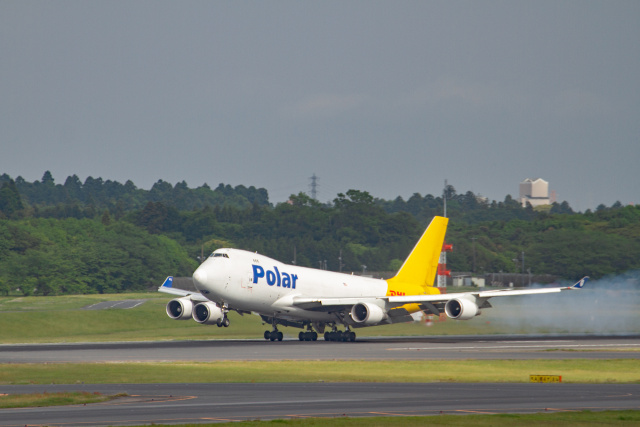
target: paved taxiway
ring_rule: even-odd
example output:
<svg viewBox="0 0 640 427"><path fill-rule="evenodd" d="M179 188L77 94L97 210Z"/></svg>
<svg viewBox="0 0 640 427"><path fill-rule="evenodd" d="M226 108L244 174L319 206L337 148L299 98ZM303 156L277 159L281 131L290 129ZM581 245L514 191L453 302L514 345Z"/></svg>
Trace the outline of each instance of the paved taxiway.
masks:
<svg viewBox="0 0 640 427"><path fill-rule="evenodd" d="M54 407L0 410L0 426L51 425L80 426L191 423L249 420L258 419L265 420L282 418L388 416L455 414L529 413L551 411L619 409L640 409L640 385L546 384L451 384L447 383L395 384L320 384L191 384L19 386L0 386L0 392L16 393L67 390L98 391L109 394L126 392L131 396L108 403L69 407Z"/></svg>
<svg viewBox="0 0 640 427"><path fill-rule="evenodd" d="M640 335L613 336L486 336L416 337L360 339L354 343L318 342L301 342L293 339L280 342L266 342L262 340L231 340L105 343L10 345L0 345L0 363L29 363L133 361L171 361L254 360L306 360L360 359L375 360L385 359L400 360L458 359L554 359L581 358L598 359L625 358L640 359Z"/></svg>

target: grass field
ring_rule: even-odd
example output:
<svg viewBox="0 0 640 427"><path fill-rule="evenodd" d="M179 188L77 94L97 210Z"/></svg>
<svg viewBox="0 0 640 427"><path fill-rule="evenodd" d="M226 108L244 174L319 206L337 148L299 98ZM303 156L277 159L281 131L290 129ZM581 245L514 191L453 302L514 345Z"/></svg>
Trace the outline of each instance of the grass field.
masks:
<svg viewBox="0 0 640 427"><path fill-rule="evenodd" d="M91 342L234 338L260 338L269 326L263 325L260 318L254 315L240 316L234 312L230 313L231 326L227 328L200 325L191 320L177 321L170 319L165 312L165 305L172 298L168 295L156 292L137 294L53 296L49 297L0 297L0 344L25 343ZM618 306L616 312L603 311L594 323L592 313L588 313L589 319L576 321L575 316L566 310L559 310L570 318L551 318L555 311L537 303L533 307L532 314L527 314L521 304L496 306L473 319L466 321L439 321L436 317L430 327L418 322L357 329L358 336L400 336L445 335L554 333L576 332L568 326L579 324L584 332L604 333L601 326L610 317L631 319L631 322L612 324L619 327L617 332L640 333L640 309L633 298L628 298L628 306ZM82 308L101 302L126 299L145 299L145 303L133 309L86 310ZM286 337L297 337L299 328L281 328ZM535 296L526 303L544 301Z"/></svg>
<svg viewBox="0 0 640 427"><path fill-rule="evenodd" d="M199 383L246 383L293 382L500 382L518 383L529 382L529 374L561 375L564 383L640 383L640 363L634 359L594 360L581 359L565 360L467 360L445 361L379 361L349 360L327 361L240 361L137 363L70 363L48 364L0 364L0 384L151 383L171 383L176 382Z"/></svg>
<svg viewBox="0 0 640 427"><path fill-rule="evenodd" d="M539 414L510 414L488 415L441 415L425 417L405 417L325 418L264 421L254 421L213 424L181 425L176 427L267 427L278 426L297 427L301 426L326 427L386 427L390 426L413 427L421 427L427 425L439 426L480 427L491 427L507 425L511 427L531 427L535 426L562 427L570 426L575 427L629 426L640 424L640 411L619 411L587 412L574 412Z"/></svg>
<svg viewBox="0 0 640 427"><path fill-rule="evenodd" d="M0 409L27 407L62 406L69 405L97 403L112 400L123 395L113 396L106 396L99 393L79 392L67 392L53 393L43 392L45 393L27 394L0 395Z"/></svg>

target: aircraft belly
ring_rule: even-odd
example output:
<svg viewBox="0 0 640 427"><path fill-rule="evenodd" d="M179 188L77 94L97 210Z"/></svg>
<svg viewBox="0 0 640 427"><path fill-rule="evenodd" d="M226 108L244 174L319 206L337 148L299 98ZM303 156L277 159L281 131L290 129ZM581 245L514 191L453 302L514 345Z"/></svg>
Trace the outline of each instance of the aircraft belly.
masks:
<svg viewBox="0 0 640 427"><path fill-rule="evenodd" d="M287 310L283 310L278 307L272 307L272 310L267 312L270 315L275 315L280 318L294 320L307 321L332 322L337 319L334 314L329 312L325 312L309 311L300 309L293 307Z"/></svg>

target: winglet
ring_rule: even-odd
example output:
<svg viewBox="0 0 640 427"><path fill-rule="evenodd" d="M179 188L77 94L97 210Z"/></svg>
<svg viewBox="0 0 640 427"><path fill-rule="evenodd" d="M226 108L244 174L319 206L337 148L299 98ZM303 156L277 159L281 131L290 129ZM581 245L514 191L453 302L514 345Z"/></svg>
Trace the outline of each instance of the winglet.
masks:
<svg viewBox="0 0 640 427"><path fill-rule="evenodd" d="M164 282L161 286L162 289L162 287L167 288L172 288L173 278L172 276L168 276L165 280Z"/></svg>
<svg viewBox="0 0 640 427"><path fill-rule="evenodd" d="M587 281L590 279L588 278L590 277L586 276L579 281L570 287L568 288L571 289L582 289Z"/></svg>

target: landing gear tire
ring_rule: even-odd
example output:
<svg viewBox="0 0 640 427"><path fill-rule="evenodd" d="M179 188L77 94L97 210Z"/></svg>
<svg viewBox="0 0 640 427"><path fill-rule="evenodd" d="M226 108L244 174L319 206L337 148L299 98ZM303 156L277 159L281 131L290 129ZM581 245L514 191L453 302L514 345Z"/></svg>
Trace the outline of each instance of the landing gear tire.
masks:
<svg viewBox="0 0 640 427"><path fill-rule="evenodd" d="M339 332L341 331L333 331L331 332L325 332L324 337L325 341L346 342L355 342L356 338L356 333L349 331Z"/></svg>
<svg viewBox="0 0 640 427"><path fill-rule="evenodd" d="M318 336L316 332L312 331L308 331L306 332L300 332L299 335L299 340L302 341L316 341Z"/></svg>
<svg viewBox="0 0 640 427"><path fill-rule="evenodd" d="M229 319L225 316L221 323L223 327L227 327L231 324L230 323Z"/></svg>
<svg viewBox="0 0 640 427"><path fill-rule="evenodd" d="M279 331L275 330L277 331L265 331L264 334L264 339L270 341L282 341L283 339L283 333Z"/></svg>

